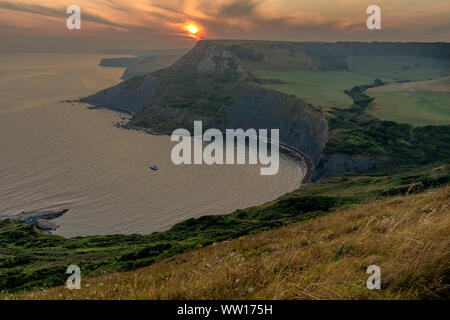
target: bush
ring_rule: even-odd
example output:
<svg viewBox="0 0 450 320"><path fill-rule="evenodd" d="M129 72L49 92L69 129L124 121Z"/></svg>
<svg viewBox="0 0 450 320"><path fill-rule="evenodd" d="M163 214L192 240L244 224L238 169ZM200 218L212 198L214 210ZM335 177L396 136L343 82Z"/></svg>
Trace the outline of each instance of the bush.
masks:
<svg viewBox="0 0 450 320"><path fill-rule="evenodd" d="M425 187L424 187L423 183L419 182L418 183L414 183L406 185L395 186L382 191L382 195L387 196L394 196L399 195L412 194L417 193L423 191Z"/></svg>

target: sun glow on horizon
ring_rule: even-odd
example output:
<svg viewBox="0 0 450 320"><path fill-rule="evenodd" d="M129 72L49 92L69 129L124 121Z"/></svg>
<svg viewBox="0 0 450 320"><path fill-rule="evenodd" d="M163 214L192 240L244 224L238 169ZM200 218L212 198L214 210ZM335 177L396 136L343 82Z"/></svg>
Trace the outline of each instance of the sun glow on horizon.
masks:
<svg viewBox="0 0 450 320"><path fill-rule="evenodd" d="M200 29L196 24L192 23L189 23L185 25L184 28L189 34L189 36L190 36L197 39L199 35Z"/></svg>
<svg viewBox="0 0 450 320"><path fill-rule="evenodd" d="M195 26L190 26L189 28L189 32L193 34L199 33L198 32L198 28Z"/></svg>

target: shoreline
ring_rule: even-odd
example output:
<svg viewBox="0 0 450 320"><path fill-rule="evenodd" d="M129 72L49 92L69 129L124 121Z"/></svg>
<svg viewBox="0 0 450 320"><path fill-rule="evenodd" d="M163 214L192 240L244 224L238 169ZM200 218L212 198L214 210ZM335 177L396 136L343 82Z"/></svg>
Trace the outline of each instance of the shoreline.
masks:
<svg viewBox="0 0 450 320"><path fill-rule="evenodd" d="M291 156L297 161L300 159L302 164L306 167L306 173L301 182L301 186L305 185L309 183L313 173L314 165L310 158L305 154L301 151L295 148L282 143L280 143L280 147L282 151Z"/></svg>
<svg viewBox="0 0 450 320"><path fill-rule="evenodd" d="M299 150L284 143L280 142L278 145L281 153L289 162L292 161L290 166L301 176L295 179L295 184L292 188L285 192L281 192L278 196L274 198L270 197L260 202L255 202L256 204L249 207L263 205L298 190L309 183L312 176L313 164L309 157ZM61 100L59 104L66 105L79 106L87 109L88 110L99 110L103 109L111 111L116 114L115 119L112 119L110 123L116 128L140 132L154 136L167 136L170 140L170 135L166 134L158 133L149 128L142 127L133 125L129 123L135 113L124 110L113 109L105 107L97 107L85 102L81 101L82 98L76 97L69 97ZM234 211L227 211L219 210L216 215L223 216L231 213ZM168 230L178 223L174 222L169 228L157 232L162 232ZM152 233L144 232L143 235ZM116 234L125 234L120 232L119 232ZM246 209L249 206L245 206Z"/></svg>
<svg viewBox="0 0 450 320"><path fill-rule="evenodd" d="M44 233L51 234L51 231L55 230L60 226L55 223L50 221L58 218L62 216L67 213L70 209L60 209L62 210L44 211L26 211L15 214L0 216L0 221L5 220L9 220L7 221L22 223L27 225L31 225L43 231Z"/></svg>

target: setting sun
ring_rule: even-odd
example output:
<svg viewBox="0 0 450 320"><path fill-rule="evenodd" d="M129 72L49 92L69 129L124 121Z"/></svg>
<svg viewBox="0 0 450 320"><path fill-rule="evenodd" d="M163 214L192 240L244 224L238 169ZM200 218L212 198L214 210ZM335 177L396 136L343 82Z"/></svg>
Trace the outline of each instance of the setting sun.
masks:
<svg viewBox="0 0 450 320"><path fill-rule="evenodd" d="M193 34L196 34L198 32L198 28L195 26L190 26L189 28L189 32Z"/></svg>
<svg viewBox="0 0 450 320"><path fill-rule="evenodd" d="M192 23L190 23L185 26L185 30L187 30L191 35L195 36L199 31L199 27Z"/></svg>

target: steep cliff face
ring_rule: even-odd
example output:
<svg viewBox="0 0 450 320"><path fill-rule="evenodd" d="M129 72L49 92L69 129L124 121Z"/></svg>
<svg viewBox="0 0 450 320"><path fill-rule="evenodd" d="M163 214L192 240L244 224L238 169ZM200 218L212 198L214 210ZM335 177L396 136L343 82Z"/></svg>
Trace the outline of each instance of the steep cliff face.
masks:
<svg viewBox="0 0 450 320"><path fill-rule="evenodd" d="M358 155L353 155L342 153L335 154L322 154L320 158L319 162L316 166L311 179L314 182L326 177L333 175L342 173L367 171L377 165L393 161L391 157L383 155L368 157L370 156Z"/></svg>
<svg viewBox="0 0 450 320"><path fill-rule="evenodd" d="M197 74L220 76L225 76L228 78L233 78L233 80L240 81L246 80L249 76L249 74L238 61L234 55L230 51L223 47L207 41L199 41L195 47L190 52L175 63L169 70L173 72Z"/></svg>
<svg viewBox="0 0 450 320"><path fill-rule="evenodd" d="M158 86L156 82L146 77L136 77L129 81L126 81L118 85L99 92L86 98L81 99L82 102L86 102L100 108L105 108L122 111L125 111L133 114L141 110L146 105L152 101L152 98L155 94Z"/></svg>
<svg viewBox="0 0 450 320"><path fill-rule="evenodd" d="M309 105L294 96L290 96L285 94L256 87L250 90L237 102L232 123L232 127L245 129L252 128L280 129L280 141L285 144L300 150L309 156L314 163L318 162L323 148L328 135L328 128L327 121Z"/></svg>

